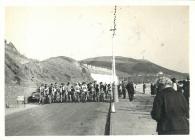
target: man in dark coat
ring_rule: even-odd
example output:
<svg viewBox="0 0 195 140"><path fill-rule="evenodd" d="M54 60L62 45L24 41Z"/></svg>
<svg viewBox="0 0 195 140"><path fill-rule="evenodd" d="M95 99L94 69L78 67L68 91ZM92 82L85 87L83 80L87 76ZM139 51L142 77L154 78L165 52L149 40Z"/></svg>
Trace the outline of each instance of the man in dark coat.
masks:
<svg viewBox="0 0 195 140"><path fill-rule="evenodd" d="M122 83L120 82L118 86L118 94L120 98L122 95Z"/></svg>
<svg viewBox="0 0 195 140"><path fill-rule="evenodd" d="M151 95L154 95L154 84L152 82L150 87L151 91Z"/></svg>
<svg viewBox="0 0 195 140"><path fill-rule="evenodd" d="M189 94L190 86L190 81L188 76L187 79L187 80L183 82L183 87L184 93L183 94L186 99L188 103L189 106L189 100L190 92Z"/></svg>
<svg viewBox="0 0 195 140"><path fill-rule="evenodd" d="M144 84L143 82L143 94L145 94L146 86L145 82Z"/></svg>
<svg viewBox="0 0 195 140"><path fill-rule="evenodd" d="M122 91L123 99L127 98L126 97L126 89L124 81L122 81Z"/></svg>
<svg viewBox="0 0 195 140"><path fill-rule="evenodd" d="M189 134L189 124L188 120L189 116L189 109L186 101L183 95L178 93L171 87L172 85L172 81L168 78L164 78L166 77L162 78L160 82L162 89L156 96L154 99L153 106L151 113L152 118L157 121L157 131L159 135L164 135Z"/></svg>
<svg viewBox="0 0 195 140"><path fill-rule="evenodd" d="M132 101L134 97L134 89L133 82L128 82L128 84L126 86L127 91L129 96L129 100Z"/></svg>

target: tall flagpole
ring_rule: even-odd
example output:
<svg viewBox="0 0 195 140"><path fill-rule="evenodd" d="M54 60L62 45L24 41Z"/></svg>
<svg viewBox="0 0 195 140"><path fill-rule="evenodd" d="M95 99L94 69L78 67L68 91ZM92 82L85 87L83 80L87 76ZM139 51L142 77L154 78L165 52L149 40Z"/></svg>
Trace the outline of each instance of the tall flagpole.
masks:
<svg viewBox="0 0 195 140"><path fill-rule="evenodd" d="M116 70L115 65L115 56L114 52L115 44L116 28L116 15L117 7L115 4L114 11L114 15L113 28L109 30L113 32L112 37L112 88L113 102L111 104L111 112L115 112L115 109L114 102L118 102L117 82Z"/></svg>
<svg viewBox="0 0 195 140"><path fill-rule="evenodd" d="M114 18L113 25L113 29L110 30L113 31L112 38L112 76L113 80L112 78L113 81L112 81L114 84L115 80L116 73L115 68L115 59L114 48L115 42L116 28L116 12L117 8L115 4L114 11Z"/></svg>

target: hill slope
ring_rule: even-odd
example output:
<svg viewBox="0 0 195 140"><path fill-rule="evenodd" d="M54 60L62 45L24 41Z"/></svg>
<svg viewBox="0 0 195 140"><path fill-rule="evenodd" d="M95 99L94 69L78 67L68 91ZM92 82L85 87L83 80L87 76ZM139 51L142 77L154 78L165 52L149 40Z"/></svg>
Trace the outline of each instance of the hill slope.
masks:
<svg viewBox="0 0 195 140"><path fill-rule="evenodd" d="M123 75L119 74L122 72L127 74L126 76L146 75L155 75L160 71L167 75L168 75L172 77L182 78L186 77L186 74L174 71L155 64L146 60L140 60L124 57L116 56L116 72L119 77L123 77ZM100 67L111 69L112 65L112 57L110 56L102 56L104 57L99 57L91 58L80 61L81 63L95 66Z"/></svg>
<svg viewBox="0 0 195 140"><path fill-rule="evenodd" d="M82 81L91 80L90 74L86 68L85 70L85 67L75 60L67 57L62 56L58 57L51 58L43 61L39 61L27 58L19 53L12 43L6 43L5 48L5 82L6 84L17 85L36 85L42 83L60 82L77 81Z"/></svg>

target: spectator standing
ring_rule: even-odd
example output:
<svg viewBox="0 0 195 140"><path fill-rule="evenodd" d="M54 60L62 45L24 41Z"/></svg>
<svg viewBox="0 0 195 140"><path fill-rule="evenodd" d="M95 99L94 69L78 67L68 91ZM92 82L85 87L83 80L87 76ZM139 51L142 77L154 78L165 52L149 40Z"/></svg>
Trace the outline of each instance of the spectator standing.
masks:
<svg viewBox="0 0 195 140"><path fill-rule="evenodd" d="M71 91L72 84L71 86L70 82L68 82L66 87L67 91L66 98L69 102L72 101L73 101L73 93Z"/></svg>
<svg viewBox="0 0 195 140"><path fill-rule="evenodd" d="M183 88L184 92L183 94L186 99L188 103L189 106L189 100L190 92L189 94L190 86L190 81L188 76L187 79L183 84Z"/></svg>
<svg viewBox="0 0 195 140"><path fill-rule="evenodd" d="M122 81L122 89L123 99L127 98L126 97L126 89L124 81Z"/></svg>
<svg viewBox="0 0 195 140"><path fill-rule="evenodd" d="M134 95L134 87L132 82L128 82L128 85L127 83L126 87L129 97L130 102L133 101Z"/></svg>
<svg viewBox="0 0 195 140"><path fill-rule="evenodd" d="M189 134L189 124L188 120L189 116L189 109L187 103L187 102L182 94L178 94L172 87L172 81L168 78L164 77L159 81L162 89L161 89L160 93L157 94L154 99L153 106L151 113L152 118L157 121L157 131L159 135L187 134Z"/></svg>
<svg viewBox="0 0 195 140"><path fill-rule="evenodd" d="M39 87L40 96L39 100L39 104L43 104L44 100L44 84L41 84L40 89Z"/></svg>
<svg viewBox="0 0 195 140"><path fill-rule="evenodd" d="M145 94L146 85L147 84L143 83L143 94Z"/></svg>
<svg viewBox="0 0 195 140"><path fill-rule="evenodd" d="M172 86L175 91L177 91L177 87L176 78L172 78L171 81L172 79Z"/></svg>
<svg viewBox="0 0 195 140"><path fill-rule="evenodd" d="M152 82L150 87L151 91L151 95L154 95L154 84Z"/></svg>
<svg viewBox="0 0 195 140"><path fill-rule="evenodd" d="M120 82L118 86L118 92L120 98L122 95L122 83Z"/></svg>

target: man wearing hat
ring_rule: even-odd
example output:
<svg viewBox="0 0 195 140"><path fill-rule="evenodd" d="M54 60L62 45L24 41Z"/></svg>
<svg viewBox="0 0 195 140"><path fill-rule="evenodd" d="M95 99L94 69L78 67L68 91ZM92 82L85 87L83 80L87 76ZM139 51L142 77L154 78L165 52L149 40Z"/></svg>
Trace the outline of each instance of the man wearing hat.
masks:
<svg viewBox="0 0 195 140"><path fill-rule="evenodd" d="M189 116L189 109L186 101L183 95L182 94L178 94L172 87L172 82L169 78L163 77L162 77L157 81L157 85L161 86L161 89L154 99L153 106L151 113L152 118L157 121L157 131L159 135L173 135L180 134L178 135L185 134L189 134L189 124L188 120Z"/></svg>

